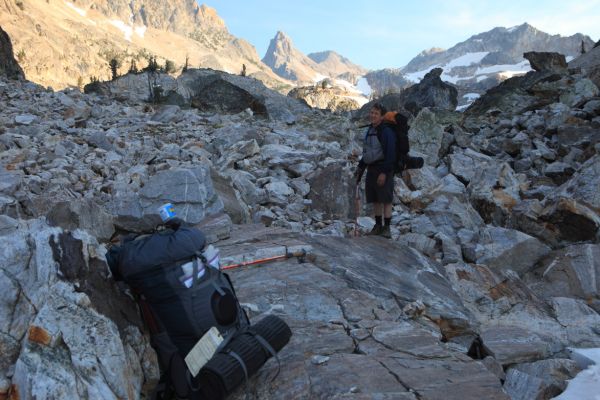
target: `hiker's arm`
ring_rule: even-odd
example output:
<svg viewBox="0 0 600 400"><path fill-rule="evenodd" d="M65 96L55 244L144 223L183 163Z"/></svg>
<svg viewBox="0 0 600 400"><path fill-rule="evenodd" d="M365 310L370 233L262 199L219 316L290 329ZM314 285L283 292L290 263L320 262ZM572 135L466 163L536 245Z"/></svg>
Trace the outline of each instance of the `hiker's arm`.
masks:
<svg viewBox="0 0 600 400"><path fill-rule="evenodd" d="M355 171L354 172L354 177L356 180L357 184L361 181L362 175L363 175L366 168L366 164L361 159Z"/></svg>

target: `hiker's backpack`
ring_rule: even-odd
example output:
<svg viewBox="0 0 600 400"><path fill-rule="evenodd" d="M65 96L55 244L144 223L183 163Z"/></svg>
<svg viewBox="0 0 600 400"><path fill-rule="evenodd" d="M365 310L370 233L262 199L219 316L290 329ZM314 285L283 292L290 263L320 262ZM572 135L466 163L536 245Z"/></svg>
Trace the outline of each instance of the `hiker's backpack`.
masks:
<svg viewBox="0 0 600 400"><path fill-rule="evenodd" d="M197 400L214 399L223 399L287 344L292 333L284 321L275 316L268 316L253 326L240 305L229 277L218 268L214 268L204 255L205 238L201 231L192 227L178 226L173 229L166 229L146 235L142 235L119 246L113 246L107 254L107 261L115 279L122 280L129 285L136 296L143 319L150 332L151 344L157 353L161 370L161 381L154 394L154 399L168 399L175 393L177 397ZM193 377L184 359L195 345L212 327L216 328L223 339L216 352Z"/></svg>
<svg viewBox="0 0 600 400"><path fill-rule="evenodd" d="M396 144L395 151L396 163L394 167L394 173L398 174L407 169L419 169L423 167L424 163L424 159L421 157L413 157L409 155L410 148L408 136L408 132L409 128L408 123L408 118L399 112L389 111L383 117L382 126L388 126L396 133ZM378 129L378 138L381 142L380 133Z"/></svg>

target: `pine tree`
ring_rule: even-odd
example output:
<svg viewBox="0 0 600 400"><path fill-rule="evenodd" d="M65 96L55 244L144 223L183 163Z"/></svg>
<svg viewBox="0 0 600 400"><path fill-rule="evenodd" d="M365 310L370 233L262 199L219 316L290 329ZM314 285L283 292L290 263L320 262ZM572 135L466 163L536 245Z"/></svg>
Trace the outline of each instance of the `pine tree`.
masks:
<svg viewBox="0 0 600 400"><path fill-rule="evenodd" d="M148 64L143 70L143 71L150 72L154 72L158 71L159 67L155 57L154 56L150 56L148 59Z"/></svg>
<svg viewBox="0 0 600 400"><path fill-rule="evenodd" d="M118 77L118 68L121 66L119 61L115 58L113 58L109 61L109 65L111 72L111 79L114 80Z"/></svg>
<svg viewBox="0 0 600 400"><path fill-rule="evenodd" d="M185 63L183 67L182 72L186 72L188 70L189 66L189 56L186 55Z"/></svg>
<svg viewBox="0 0 600 400"><path fill-rule="evenodd" d="M130 67L128 72L130 73L137 74L139 71L137 67L135 59L132 59L131 62Z"/></svg>
<svg viewBox="0 0 600 400"><path fill-rule="evenodd" d="M175 63L171 60L166 59L168 60L165 61L165 65L164 69L166 73L174 73L177 69Z"/></svg>

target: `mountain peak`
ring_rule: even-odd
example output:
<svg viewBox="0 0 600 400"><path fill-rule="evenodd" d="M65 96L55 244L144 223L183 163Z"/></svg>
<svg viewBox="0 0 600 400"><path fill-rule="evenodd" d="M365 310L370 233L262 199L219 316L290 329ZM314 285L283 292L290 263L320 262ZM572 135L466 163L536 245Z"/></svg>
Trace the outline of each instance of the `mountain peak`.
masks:
<svg viewBox="0 0 600 400"><path fill-rule="evenodd" d="M278 75L287 79L310 82L314 81L317 74L318 67L315 62L294 47L291 38L281 31L278 31L275 36L270 42L269 46L265 55L262 60L267 65Z"/></svg>
<svg viewBox="0 0 600 400"><path fill-rule="evenodd" d="M222 30L226 30L226 26L224 21L217 13L216 9L203 4L198 8L197 19L198 23L200 24L202 28L210 28Z"/></svg>

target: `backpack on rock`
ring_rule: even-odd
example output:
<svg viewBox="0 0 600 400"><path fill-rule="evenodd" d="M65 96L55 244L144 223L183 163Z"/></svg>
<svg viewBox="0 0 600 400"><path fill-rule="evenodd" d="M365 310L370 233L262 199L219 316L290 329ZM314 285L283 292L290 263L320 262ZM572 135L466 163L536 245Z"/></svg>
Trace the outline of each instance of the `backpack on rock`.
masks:
<svg viewBox="0 0 600 400"><path fill-rule="evenodd" d="M150 332L151 344L157 353L161 371L161 380L153 395L152 399L170 399L174 394L178 398L198 400L219 400L224 398L256 372L272 356L277 357L276 353L288 343L292 333L284 321L273 315L268 316L252 326L239 302L229 276L221 271L214 254L203 251L206 243L204 235L200 230L171 222L165 229L127 240L117 246L111 247L106 256L113 277L128 284L134 293L146 326Z"/></svg>

